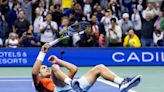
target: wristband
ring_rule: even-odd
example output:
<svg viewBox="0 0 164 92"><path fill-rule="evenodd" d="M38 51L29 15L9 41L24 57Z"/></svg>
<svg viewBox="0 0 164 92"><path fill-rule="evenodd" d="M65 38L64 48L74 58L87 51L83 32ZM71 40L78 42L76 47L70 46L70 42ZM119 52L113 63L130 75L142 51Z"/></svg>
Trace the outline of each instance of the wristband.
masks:
<svg viewBox="0 0 164 92"><path fill-rule="evenodd" d="M46 53L45 53L41 51L40 51L38 56L37 59L38 61L39 59L42 63L45 57Z"/></svg>

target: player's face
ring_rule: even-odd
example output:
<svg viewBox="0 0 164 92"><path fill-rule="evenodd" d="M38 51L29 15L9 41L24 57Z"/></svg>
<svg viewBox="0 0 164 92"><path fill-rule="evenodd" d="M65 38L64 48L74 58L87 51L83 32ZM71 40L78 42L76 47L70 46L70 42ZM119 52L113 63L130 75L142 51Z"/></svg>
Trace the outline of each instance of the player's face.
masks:
<svg viewBox="0 0 164 92"><path fill-rule="evenodd" d="M42 65L40 68L40 73L42 77L49 77L51 73L50 74L50 70L46 65Z"/></svg>

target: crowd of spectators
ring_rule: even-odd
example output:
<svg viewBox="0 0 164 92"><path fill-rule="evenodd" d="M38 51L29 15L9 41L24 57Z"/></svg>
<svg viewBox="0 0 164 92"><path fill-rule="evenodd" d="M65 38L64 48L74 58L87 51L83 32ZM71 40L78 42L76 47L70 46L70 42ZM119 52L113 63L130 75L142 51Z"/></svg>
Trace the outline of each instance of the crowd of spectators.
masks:
<svg viewBox="0 0 164 92"><path fill-rule="evenodd" d="M55 46L64 47L151 47L157 47L164 46L164 1L160 0L155 2L151 2L148 0L0 0L0 47L7 47L11 48L24 47L40 47L45 43L50 42L60 37L60 36L68 27L70 25L76 22L86 21L91 25L90 29L86 30L82 33L75 33L66 39L63 40ZM72 28L68 30L73 30Z"/></svg>

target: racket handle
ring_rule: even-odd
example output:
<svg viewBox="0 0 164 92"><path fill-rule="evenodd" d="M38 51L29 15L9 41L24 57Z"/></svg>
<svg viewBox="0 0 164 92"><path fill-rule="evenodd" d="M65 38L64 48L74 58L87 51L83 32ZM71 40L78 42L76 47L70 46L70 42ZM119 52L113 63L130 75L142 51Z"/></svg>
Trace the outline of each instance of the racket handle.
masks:
<svg viewBox="0 0 164 92"><path fill-rule="evenodd" d="M56 44L60 41L69 37L70 36L66 36L56 39L55 40L48 43L49 47L51 47Z"/></svg>
<svg viewBox="0 0 164 92"><path fill-rule="evenodd" d="M55 40L48 43L49 47L51 47L56 44L60 41L59 39L55 39Z"/></svg>

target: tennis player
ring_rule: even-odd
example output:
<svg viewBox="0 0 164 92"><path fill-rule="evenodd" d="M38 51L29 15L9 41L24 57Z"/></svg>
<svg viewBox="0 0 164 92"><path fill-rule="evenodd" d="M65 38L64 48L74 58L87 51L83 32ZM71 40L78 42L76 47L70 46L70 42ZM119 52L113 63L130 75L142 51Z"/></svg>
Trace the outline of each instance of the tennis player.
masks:
<svg viewBox="0 0 164 92"><path fill-rule="evenodd" d="M71 64L70 63L57 58L57 57L53 55L51 56L50 56L48 60L53 64L52 67L53 72L52 75L53 80L56 86L56 91L54 92L87 92L92 85L96 82L97 78L101 76L103 78L107 80L115 83L119 85L119 88L121 92L126 92L130 89L136 86L140 83L141 79L141 77L142 76L138 75L132 78L126 78L124 79L118 76L110 70L105 66L101 64L99 65L97 65L91 69L85 74L80 78L76 79L77 78L73 79L74 76L77 71L77 67L75 65ZM69 70L67 74L66 74L61 71L60 66L62 66Z"/></svg>
<svg viewBox="0 0 164 92"><path fill-rule="evenodd" d="M46 65L42 65L42 63L47 52L49 48L48 44L44 44L46 45L43 45L41 51L40 51L38 56L33 66L32 72L32 76L33 82L35 87L38 92L54 92L55 88L55 86L51 78L50 79L51 74L50 70Z"/></svg>
<svg viewBox="0 0 164 92"><path fill-rule="evenodd" d="M103 78L109 81L111 81L119 85L119 88L121 92L126 92L130 89L136 86L140 83L141 77L142 76L138 75L132 78L126 78L124 79L118 76L110 70L105 66L101 64L94 67L81 77L77 79L75 78L74 77L78 69L76 68L78 67L70 63L57 58L57 57L53 55L48 58L50 59L48 59L52 64L52 72L51 74L50 70L46 65L42 65L42 61L43 61L46 54L49 48L50 47L46 44L44 45L43 45L41 50L39 54L33 67L32 76L35 87L38 92L84 92L88 91L91 86L96 82L97 78L101 76ZM65 67L68 71L66 74L60 69L60 65L61 66ZM50 78L52 77L52 79ZM51 75L52 73L52 76Z"/></svg>

